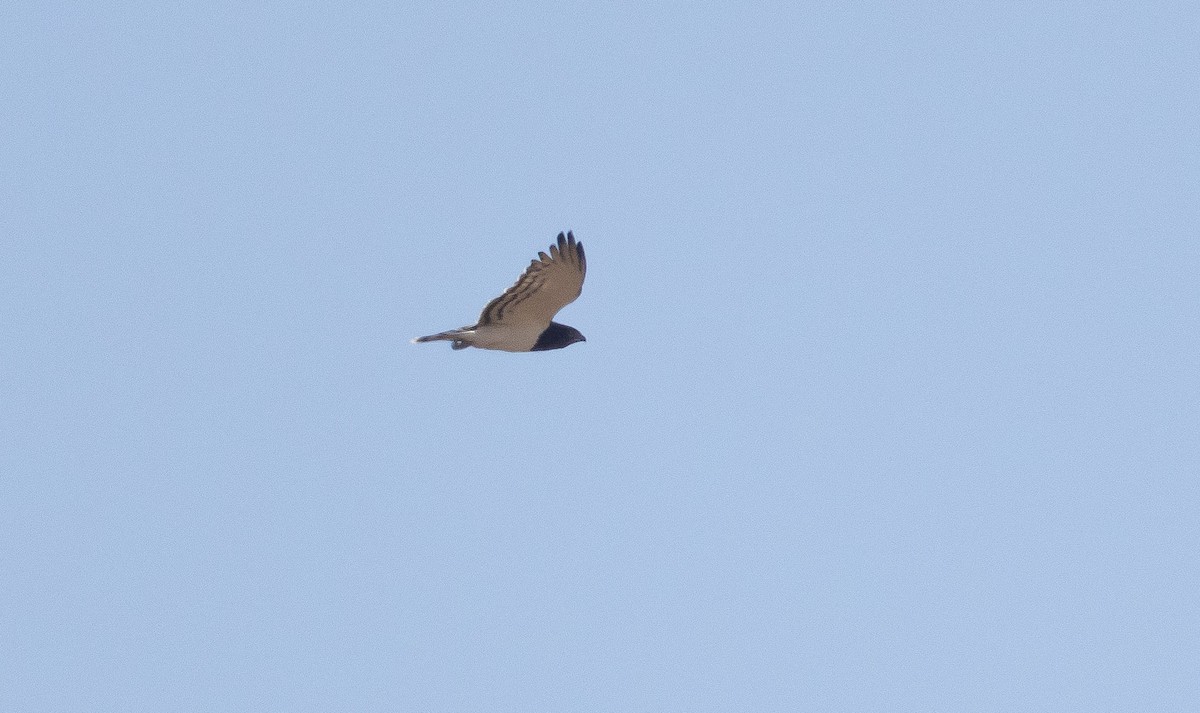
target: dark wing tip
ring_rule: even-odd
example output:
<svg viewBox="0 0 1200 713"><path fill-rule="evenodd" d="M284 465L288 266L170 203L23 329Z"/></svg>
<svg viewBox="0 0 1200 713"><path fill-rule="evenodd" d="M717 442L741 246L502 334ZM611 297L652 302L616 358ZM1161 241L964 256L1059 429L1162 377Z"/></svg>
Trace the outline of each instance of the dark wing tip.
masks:
<svg viewBox="0 0 1200 713"><path fill-rule="evenodd" d="M556 241L558 249L560 255L567 256L573 256L577 262L581 271L586 271L586 260L582 243L576 241L572 231L567 231L558 233Z"/></svg>
<svg viewBox="0 0 1200 713"><path fill-rule="evenodd" d="M582 242L576 242L572 232L568 232L568 236L570 243L574 248L574 252L577 257L578 264L581 272L586 272L586 258Z"/></svg>

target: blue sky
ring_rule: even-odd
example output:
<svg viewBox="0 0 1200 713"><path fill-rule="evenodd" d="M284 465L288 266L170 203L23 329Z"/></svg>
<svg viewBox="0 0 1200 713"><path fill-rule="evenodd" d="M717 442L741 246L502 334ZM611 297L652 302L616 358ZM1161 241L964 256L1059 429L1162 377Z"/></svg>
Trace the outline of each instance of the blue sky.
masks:
<svg viewBox="0 0 1200 713"><path fill-rule="evenodd" d="M0 569L0 709L18 711L531 711L1190 710L1200 704L1200 485L1200 151L1200 14L1191 3L717 3L305 4L23 3L0 10L0 227ZM559 315L589 339L562 351L515 355L408 343L411 337L466 324L564 229L587 245L590 271L582 298Z"/></svg>

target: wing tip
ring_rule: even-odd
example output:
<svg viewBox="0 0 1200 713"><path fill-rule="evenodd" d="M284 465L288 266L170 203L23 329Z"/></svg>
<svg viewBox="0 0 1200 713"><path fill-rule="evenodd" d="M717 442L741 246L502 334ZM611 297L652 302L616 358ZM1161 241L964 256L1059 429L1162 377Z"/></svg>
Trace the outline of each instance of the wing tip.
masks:
<svg viewBox="0 0 1200 713"><path fill-rule="evenodd" d="M571 229L567 231L558 233L556 241L560 255L571 256L576 255L580 265L585 264L585 256L582 242L577 241Z"/></svg>
<svg viewBox="0 0 1200 713"><path fill-rule="evenodd" d="M567 234L569 246L573 249L572 251L576 257L578 263L581 269L586 270L586 258L582 242L577 242L572 231L568 231Z"/></svg>

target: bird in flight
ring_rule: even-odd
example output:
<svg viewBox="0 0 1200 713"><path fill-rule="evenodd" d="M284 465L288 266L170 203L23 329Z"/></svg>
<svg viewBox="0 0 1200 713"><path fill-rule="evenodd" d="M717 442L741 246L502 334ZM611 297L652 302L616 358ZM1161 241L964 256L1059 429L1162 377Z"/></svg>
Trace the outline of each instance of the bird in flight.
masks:
<svg viewBox="0 0 1200 713"><path fill-rule="evenodd" d="M585 337L574 328L552 321L557 312L580 296L586 272L586 263L583 245L577 242L571 232L558 234L556 243L550 246L549 255L541 251L513 286L485 306L477 324L414 339L414 343L450 340L453 350L469 347L516 352L540 351L564 348L576 342L586 341Z"/></svg>

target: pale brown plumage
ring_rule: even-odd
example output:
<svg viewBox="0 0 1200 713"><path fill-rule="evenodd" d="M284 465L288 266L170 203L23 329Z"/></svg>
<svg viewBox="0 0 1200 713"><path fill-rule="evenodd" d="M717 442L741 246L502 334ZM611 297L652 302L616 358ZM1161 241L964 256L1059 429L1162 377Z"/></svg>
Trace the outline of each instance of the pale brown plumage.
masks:
<svg viewBox="0 0 1200 713"><path fill-rule="evenodd" d="M586 273L586 260L582 245L577 243L570 232L566 238L560 232L556 245L550 245L550 255L540 251L538 259L534 259L516 283L484 308L477 325L500 324L518 325L529 321L545 325L564 307L580 296Z"/></svg>

